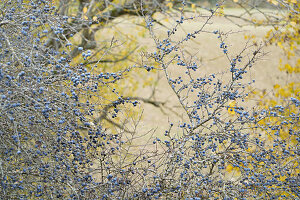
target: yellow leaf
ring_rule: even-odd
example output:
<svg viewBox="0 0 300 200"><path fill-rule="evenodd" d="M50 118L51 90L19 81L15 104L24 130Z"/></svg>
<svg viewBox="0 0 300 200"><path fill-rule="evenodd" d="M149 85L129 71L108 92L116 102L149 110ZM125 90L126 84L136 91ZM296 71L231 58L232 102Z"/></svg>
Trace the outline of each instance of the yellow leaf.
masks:
<svg viewBox="0 0 300 200"><path fill-rule="evenodd" d="M287 176L280 176L279 180L280 178L280 181L285 181L286 177ZM284 192L282 193L289 194L285 192Z"/></svg>
<svg viewBox="0 0 300 200"><path fill-rule="evenodd" d="M297 4L297 0L291 0L291 3Z"/></svg>
<svg viewBox="0 0 300 200"><path fill-rule="evenodd" d="M84 15L86 12L87 14L87 9L88 11L87 7L84 7L83 10Z"/></svg>
<svg viewBox="0 0 300 200"><path fill-rule="evenodd" d="M236 114L235 113L234 108L236 104L236 102L235 101L231 101L233 102L229 103L228 113L232 115Z"/></svg>
<svg viewBox="0 0 300 200"><path fill-rule="evenodd" d="M233 170L233 166L229 164L228 166L227 164L226 170L227 172L231 172Z"/></svg>
<svg viewBox="0 0 300 200"><path fill-rule="evenodd" d="M278 84L276 84L272 87L274 87L274 89L276 89L280 87Z"/></svg>
<svg viewBox="0 0 300 200"><path fill-rule="evenodd" d="M286 71L288 71L290 73L294 72L293 71L293 67L289 64L285 64L284 69L285 67Z"/></svg>
<svg viewBox="0 0 300 200"><path fill-rule="evenodd" d="M166 4L167 8L168 6L170 10L173 6L173 3L170 2Z"/></svg>

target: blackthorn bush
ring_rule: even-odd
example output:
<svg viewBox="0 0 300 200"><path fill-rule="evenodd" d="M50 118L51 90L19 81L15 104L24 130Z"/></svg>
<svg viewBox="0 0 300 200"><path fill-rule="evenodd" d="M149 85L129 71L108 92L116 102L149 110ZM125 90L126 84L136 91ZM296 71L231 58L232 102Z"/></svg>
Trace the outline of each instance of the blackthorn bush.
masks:
<svg viewBox="0 0 300 200"><path fill-rule="evenodd" d="M88 17L70 17L59 12L57 8L47 1L39 0L33 1L7 0L0 3L1 12L0 22L0 161L1 199L255 199L299 199L299 93L289 99L285 98L278 104L261 109L247 106L247 98L250 94L247 88L254 82L245 80L249 71L264 55L265 41L257 45L247 44L237 55L231 52L232 46L226 40L231 33L207 28L214 17L220 13L221 2L213 9L208 9L209 14L187 17L183 12L190 2L182 1L176 8L179 14L173 18L173 25L162 35L157 33L156 27L163 25L153 19L153 13L165 1L138 1L138 15L143 16L155 45L155 51L145 53L146 57L140 67L150 71L161 71L182 109L186 118L178 123L171 122L163 137L156 136L154 131L143 134L128 130L125 125L111 121L118 131L103 126L101 119L109 114L115 119L124 110L137 107L140 100L157 106L157 102L142 98L117 95L117 99L105 99L101 94L104 89L118 95L114 85L125 79L134 67L129 67L124 70L105 72L99 72L87 67L84 63L72 63L73 58L81 54L84 60L93 56L92 48L96 45L86 41L76 47L70 40L74 34L96 22ZM226 68L223 72L199 76L200 63L194 60L193 55L188 56L185 49L191 41L202 34L211 34L219 40L220 51L227 59L229 63L222 63ZM201 19L198 26L182 38L176 37L182 24ZM177 77L169 73L173 67L182 75ZM139 144L141 138L147 142ZM93 63L101 63L99 59ZM108 18L116 12L111 12Z"/></svg>

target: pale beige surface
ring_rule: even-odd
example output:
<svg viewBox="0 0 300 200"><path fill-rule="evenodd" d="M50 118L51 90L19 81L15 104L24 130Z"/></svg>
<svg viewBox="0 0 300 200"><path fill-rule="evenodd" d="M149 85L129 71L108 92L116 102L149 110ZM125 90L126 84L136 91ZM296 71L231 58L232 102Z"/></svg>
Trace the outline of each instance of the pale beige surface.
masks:
<svg viewBox="0 0 300 200"><path fill-rule="evenodd" d="M155 99L159 101L166 102L167 106L172 108L173 111L165 109L163 113L161 109L149 104L145 104L141 103L140 108L143 109L143 116L138 128L142 134L150 130L156 129L155 135L162 136L164 132L168 127L170 121L176 124L181 120L181 117L186 117L176 97L169 86L162 72L149 73L148 77L153 77L154 81L159 75L160 78L156 87ZM225 80L228 76L228 72L230 65L227 59L219 47L220 41L215 34L210 34L203 32L194 39L186 42L183 48L193 55L195 60L201 68L195 73L195 77L201 77L213 73L226 73L223 75L219 75L218 77ZM262 48L265 54L252 68L244 77L245 82L249 82L255 79L255 83L251 86L261 91L265 89L267 94L272 93L273 85L278 84L284 84L292 78L297 80L297 77L291 77L278 70L279 63L279 59L286 60L283 51L278 47L274 45ZM208 31L218 30L227 33L231 32L226 39L226 44L228 44L229 57L233 57L243 49L247 42L244 35L255 35L254 39L258 45L263 43L265 35L272 27L268 26L262 27L258 27L246 25L240 20L236 19L233 21L246 26L241 27L222 17L214 17L203 30ZM120 19L115 20L116 27L125 34L138 34L142 29L131 22L136 20L140 23L143 19L134 19L125 17ZM185 22L177 32L175 39L177 40L198 29L202 26L206 19L205 17L200 17L190 22ZM141 46L146 46L148 54L155 52L155 42L146 34L145 38L135 37ZM173 78L184 75L185 70L180 66L173 66L170 73ZM166 28L159 26L155 26L154 31L161 40L166 36ZM138 90L136 94L147 99L151 94L151 88L147 87ZM158 14L153 17L168 27L172 27L172 20L165 20L165 16ZM235 15L239 15L244 11L237 9L225 9L225 13ZM247 54L251 57L255 47L248 50ZM198 16L199 14L190 13L185 16ZM248 105L255 105L258 99L254 100ZM272 10L263 10L263 13L272 13ZM200 11L201 15L207 15L206 11ZM257 18L262 18L262 14L256 14ZM248 44L252 44L254 40L250 40ZM111 33L107 36L112 36Z"/></svg>
<svg viewBox="0 0 300 200"><path fill-rule="evenodd" d="M273 85L278 84L284 84L292 78L297 80L297 77L291 77L282 72L280 72L278 68L280 59L286 60L282 50L278 46L272 45L264 48L262 52L267 53L256 63L245 77L246 82L251 81L255 78L255 83L251 86L261 91L266 90L267 94L273 92ZM189 50L189 52L197 57L201 66L199 70L196 74L197 77L202 77L207 74L214 73L223 72L229 69L229 63L219 47L220 41L218 40L216 35L204 33L202 33L193 40L186 43L185 48ZM255 35L254 40L259 44L262 42L266 34L272 27L262 27L246 26L240 27L221 17L216 17L211 22L204 30L219 30L225 32L232 32L225 41L229 44L229 55L233 56L240 52L246 45L245 35ZM142 106L144 109L143 119L141 124L142 130L148 130L152 128L157 128L156 134L161 136L168 127L168 121L176 122L180 121L180 118L170 111L163 114L160 109L148 104ZM179 115L184 115L183 110L181 109L177 99L168 85L163 73L161 73L161 79L157 87L156 99L160 101L167 101L169 106ZM180 31L179 38L183 37L187 33L194 31L200 26L202 26L204 20L202 18L191 23L186 23L182 26L185 31ZM170 70L170 72L174 78L184 74L185 71L180 66L176 66ZM150 90L146 88L139 90L138 94L144 97L149 97ZM148 39L141 42L151 47L149 49L154 46L154 42ZM161 28L155 32L164 36L166 35L164 28ZM225 12L235 14L239 14L240 10L229 10ZM255 105L258 98L252 101L249 105ZM254 49L252 49L248 52L250 57ZM159 20L160 16L157 17ZM157 75L152 76L156 77Z"/></svg>

